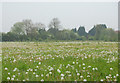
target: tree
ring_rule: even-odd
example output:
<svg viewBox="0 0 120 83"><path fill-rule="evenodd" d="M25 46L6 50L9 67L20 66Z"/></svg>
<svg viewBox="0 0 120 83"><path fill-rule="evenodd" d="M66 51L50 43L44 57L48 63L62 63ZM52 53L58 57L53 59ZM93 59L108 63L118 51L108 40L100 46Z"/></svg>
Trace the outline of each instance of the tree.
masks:
<svg viewBox="0 0 120 83"><path fill-rule="evenodd" d="M118 34L111 28L107 28L105 32L104 39L106 41L117 41L118 39Z"/></svg>
<svg viewBox="0 0 120 83"><path fill-rule="evenodd" d="M36 27L37 30L42 29L44 30L46 27L43 23L37 23L33 26Z"/></svg>
<svg viewBox="0 0 120 83"><path fill-rule="evenodd" d="M77 31L77 29L75 28L70 31L72 31L76 33Z"/></svg>
<svg viewBox="0 0 120 83"><path fill-rule="evenodd" d="M80 26L78 30L78 34L81 36L86 36L87 34L84 27L82 26Z"/></svg>
<svg viewBox="0 0 120 83"><path fill-rule="evenodd" d="M88 33L89 35L94 36L95 36L96 32L98 31L98 33L100 29L101 30L106 28L108 27L104 24L96 24L98 25L94 25L94 26Z"/></svg>
<svg viewBox="0 0 120 83"><path fill-rule="evenodd" d="M107 25L101 24L97 25L94 27L96 28L95 35L95 39L97 40L101 40L103 36L104 35L102 35L107 27L105 26Z"/></svg>
<svg viewBox="0 0 120 83"><path fill-rule="evenodd" d="M25 30L24 27L23 22L18 22L16 23L15 23L11 29L11 32L19 35L25 34Z"/></svg>
<svg viewBox="0 0 120 83"><path fill-rule="evenodd" d="M27 20L23 20L24 27L25 31L25 34L28 35L32 32L33 26L33 24L31 20L29 19L25 19Z"/></svg>
<svg viewBox="0 0 120 83"><path fill-rule="evenodd" d="M58 29L62 28L62 25L61 27L60 22L58 18L53 18L49 25L48 26L49 28L53 28Z"/></svg>

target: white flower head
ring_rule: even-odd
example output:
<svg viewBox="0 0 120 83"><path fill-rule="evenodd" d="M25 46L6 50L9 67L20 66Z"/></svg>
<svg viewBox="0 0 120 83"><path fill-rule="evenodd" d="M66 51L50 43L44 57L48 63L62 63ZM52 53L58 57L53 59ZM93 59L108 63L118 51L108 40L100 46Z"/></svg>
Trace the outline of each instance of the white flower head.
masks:
<svg viewBox="0 0 120 83"><path fill-rule="evenodd" d="M11 80L14 80L14 78L11 78Z"/></svg>
<svg viewBox="0 0 120 83"><path fill-rule="evenodd" d="M95 69L96 68L92 68L93 72Z"/></svg>
<svg viewBox="0 0 120 83"><path fill-rule="evenodd" d="M87 77L90 77L90 75L87 75Z"/></svg>
<svg viewBox="0 0 120 83"><path fill-rule="evenodd" d="M10 72L7 73L10 75Z"/></svg>
<svg viewBox="0 0 120 83"><path fill-rule="evenodd" d="M41 79L41 83L42 82L45 80Z"/></svg>
<svg viewBox="0 0 120 83"><path fill-rule="evenodd" d="M87 81L85 78L83 81Z"/></svg>
<svg viewBox="0 0 120 83"><path fill-rule="evenodd" d="M83 76L80 76L80 78L83 78Z"/></svg>
<svg viewBox="0 0 120 83"><path fill-rule="evenodd" d="M110 70L113 70L113 68L110 68Z"/></svg>
<svg viewBox="0 0 120 83"><path fill-rule="evenodd" d="M78 77L80 74L81 73L77 73Z"/></svg>
<svg viewBox="0 0 120 83"><path fill-rule="evenodd" d="M85 63L82 64L85 65Z"/></svg>
<svg viewBox="0 0 120 83"><path fill-rule="evenodd" d="M103 81L103 79L99 80L102 81Z"/></svg>
<svg viewBox="0 0 120 83"><path fill-rule="evenodd" d="M61 77L61 80L65 79L63 78L65 77Z"/></svg>
<svg viewBox="0 0 120 83"><path fill-rule="evenodd" d="M36 77L39 77L39 75L36 75Z"/></svg>
<svg viewBox="0 0 120 83"><path fill-rule="evenodd" d="M12 76L15 78L15 75Z"/></svg>
<svg viewBox="0 0 120 83"><path fill-rule="evenodd" d="M58 69L56 70L60 73L62 72Z"/></svg>
<svg viewBox="0 0 120 83"><path fill-rule="evenodd" d="M10 80L10 77L7 77L7 80Z"/></svg>
<svg viewBox="0 0 120 83"><path fill-rule="evenodd" d="M40 65L41 63L42 62L37 63Z"/></svg>
<svg viewBox="0 0 120 83"><path fill-rule="evenodd" d="M49 74L52 74L52 72L49 72Z"/></svg>
<svg viewBox="0 0 120 83"><path fill-rule="evenodd" d="M67 75L70 77L71 77L71 74Z"/></svg>
<svg viewBox="0 0 120 83"><path fill-rule="evenodd" d="M64 76L64 74L61 74L61 76Z"/></svg>
<svg viewBox="0 0 120 83"><path fill-rule="evenodd" d="M8 70L7 66L5 69L6 70Z"/></svg>
<svg viewBox="0 0 120 83"><path fill-rule="evenodd" d="M45 75L41 74L41 78L42 77Z"/></svg>
<svg viewBox="0 0 120 83"><path fill-rule="evenodd" d="M75 62L72 63L75 64Z"/></svg>

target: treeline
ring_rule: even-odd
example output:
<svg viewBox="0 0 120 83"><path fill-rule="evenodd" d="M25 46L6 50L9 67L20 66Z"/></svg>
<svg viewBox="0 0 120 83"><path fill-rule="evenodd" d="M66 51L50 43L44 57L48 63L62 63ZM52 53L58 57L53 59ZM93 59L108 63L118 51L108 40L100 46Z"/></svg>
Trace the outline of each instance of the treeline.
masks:
<svg viewBox="0 0 120 83"><path fill-rule="evenodd" d="M88 33L85 31L85 27L84 26L80 26L77 31L77 28L74 28L70 30L66 29L62 29L62 25L61 27L60 22L58 18L53 18L49 24L47 28L43 23L34 23L29 19L23 20L22 22L18 22L16 23L12 26L10 31L6 33L1 32L2 36L1 41L42 41L59 40L80 40L85 41L92 40L99 41L97 40L106 41L118 41L118 32L116 32L111 28L106 28L108 27L104 24L98 24L93 27Z"/></svg>

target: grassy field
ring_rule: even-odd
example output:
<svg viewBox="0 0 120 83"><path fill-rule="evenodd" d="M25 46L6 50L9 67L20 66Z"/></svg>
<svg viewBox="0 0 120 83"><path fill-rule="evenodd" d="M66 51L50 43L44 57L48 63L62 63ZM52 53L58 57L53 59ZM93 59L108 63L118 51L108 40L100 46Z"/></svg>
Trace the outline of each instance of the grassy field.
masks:
<svg viewBox="0 0 120 83"><path fill-rule="evenodd" d="M0 41L0 83L2 80L2 43Z"/></svg>
<svg viewBox="0 0 120 83"><path fill-rule="evenodd" d="M14 81L117 81L118 79L118 44L113 42L10 42L3 42L2 45L2 80L5 81L11 80Z"/></svg>

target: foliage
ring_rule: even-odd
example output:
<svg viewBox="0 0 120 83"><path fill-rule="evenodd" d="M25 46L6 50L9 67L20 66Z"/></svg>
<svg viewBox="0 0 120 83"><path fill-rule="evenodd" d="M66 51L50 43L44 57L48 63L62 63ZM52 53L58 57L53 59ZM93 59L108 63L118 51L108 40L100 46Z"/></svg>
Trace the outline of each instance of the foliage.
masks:
<svg viewBox="0 0 120 83"><path fill-rule="evenodd" d="M32 20L28 19L23 20L22 22L18 22L14 24L10 31L6 33L1 33L2 35L2 37L0 41L46 41L53 40L57 41L62 40L80 40L84 41L88 40L97 41L95 40L108 41L118 41L118 39L119 35L118 37L119 32L115 32L113 29L109 28L104 24L100 24L94 25L94 26L88 33L85 31L85 27L84 26L80 26L77 31L77 28L74 28L70 30L64 29L62 29L62 27L58 18L53 18L49 24L48 26L48 30L46 30L47 27L42 23L33 23Z"/></svg>

